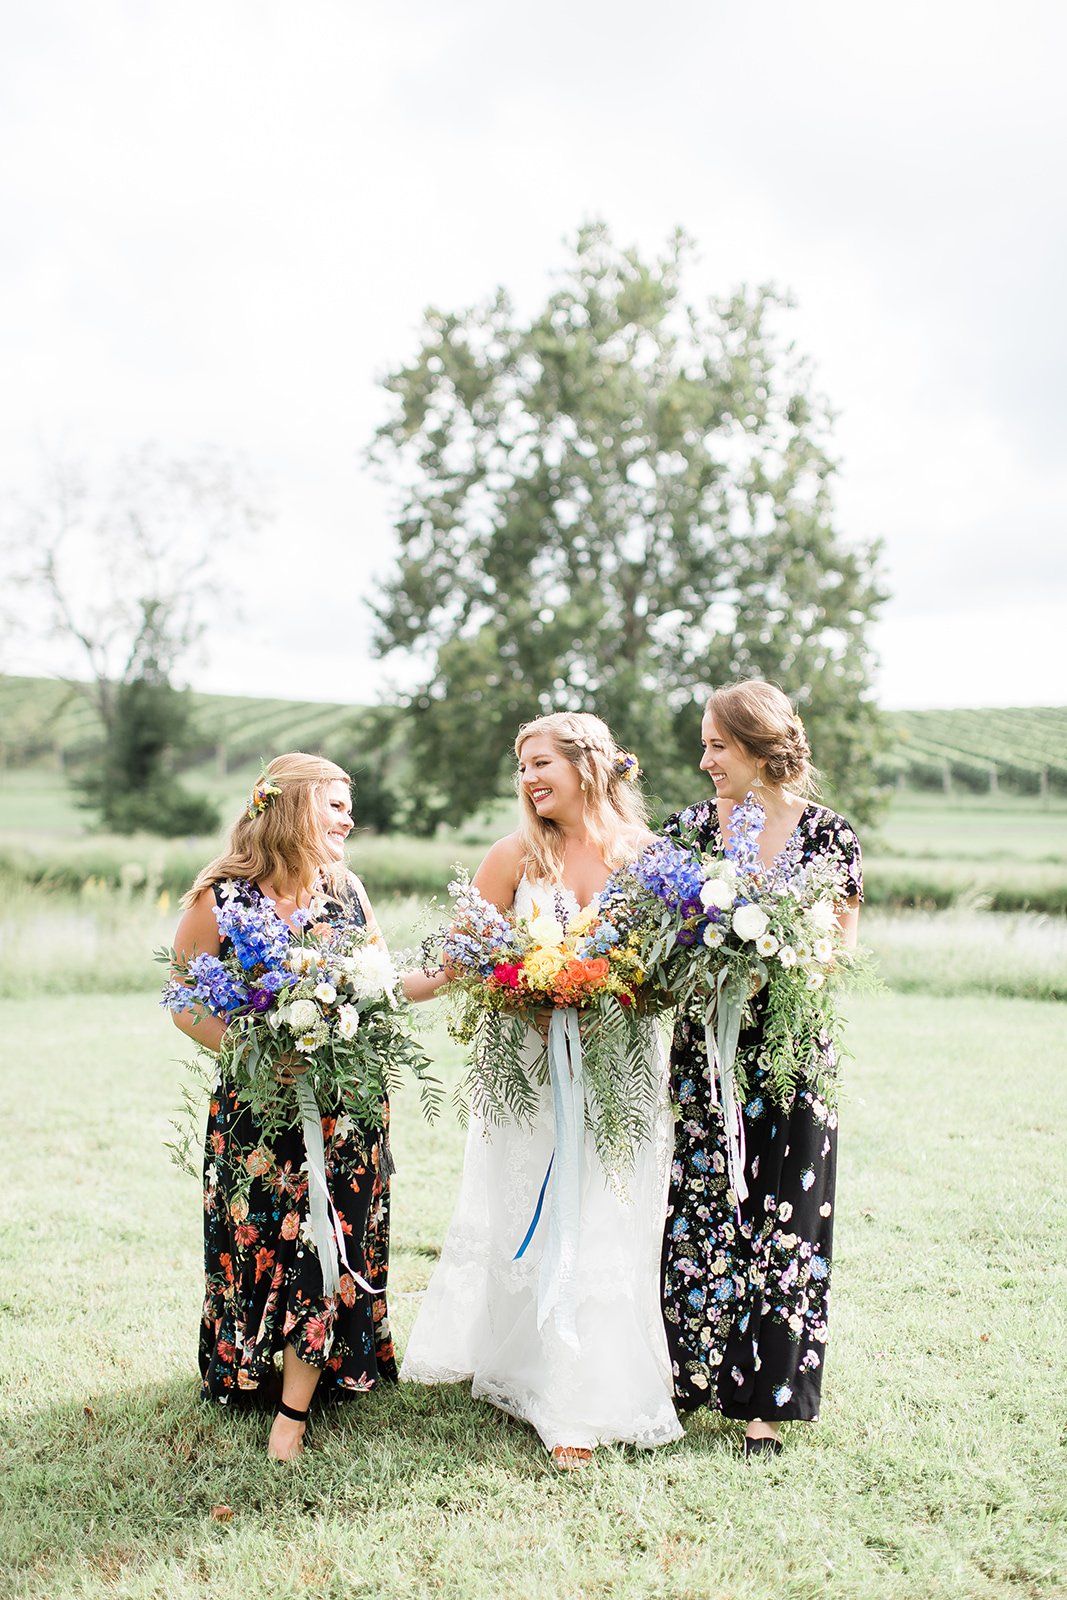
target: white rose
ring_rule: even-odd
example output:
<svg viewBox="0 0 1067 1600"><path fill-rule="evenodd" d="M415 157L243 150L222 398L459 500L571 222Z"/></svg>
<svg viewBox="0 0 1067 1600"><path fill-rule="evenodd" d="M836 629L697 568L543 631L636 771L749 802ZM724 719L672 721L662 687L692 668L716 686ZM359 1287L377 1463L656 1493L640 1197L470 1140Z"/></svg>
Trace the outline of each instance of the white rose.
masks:
<svg viewBox="0 0 1067 1600"><path fill-rule="evenodd" d="M699 897L705 909L715 906L720 909L729 909L734 904L735 892L734 886L727 882L721 877L713 877L705 882L701 887Z"/></svg>
<svg viewBox="0 0 1067 1600"><path fill-rule="evenodd" d="M333 1005L337 998L337 992L333 985L327 982L319 982L314 991L314 997L324 1005L328 1006Z"/></svg>
<svg viewBox="0 0 1067 1600"><path fill-rule="evenodd" d="M288 1008L286 1021L290 1029L295 1033L305 1033L309 1030L314 1028L319 1019L319 1012L313 1001L305 1000L294 1000Z"/></svg>
<svg viewBox="0 0 1067 1600"><path fill-rule="evenodd" d="M724 936L720 928L710 923L705 929L702 938L704 945L710 949L718 948L724 941Z"/></svg>
<svg viewBox="0 0 1067 1600"><path fill-rule="evenodd" d="M547 915L540 915L532 919L527 926L531 938L539 945L546 948L554 948L561 945L565 938L565 929L557 919Z"/></svg>
<svg viewBox="0 0 1067 1600"><path fill-rule="evenodd" d="M337 1011L337 1031L342 1039L348 1040L354 1037L358 1030L360 1019L358 1010L355 1006L348 1004L342 1004Z"/></svg>
<svg viewBox="0 0 1067 1600"><path fill-rule="evenodd" d="M759 937L756 941L757 952L764 957L771 957L779 950L779 944L777 938L768 932Z"/></svg>
<svg viewBox="0 0 1067 1600"><path fill-rule="evenodd" d="M781 947L778 953L778 958L782 966L787 969L795 967L797 963L797 954L794 948L787 944Z"/></svg>
<svg viewBox="0 0 1067 1600"><path fill-rule="evenodd" d="M807 921L812 930L820 934L828 934L836 922L835 908L832 901L824 899L816 902L807 912Z"/></svg>
<svg viewBox="0 0 1067 1600"><path fill-rule="evenodd" d="M732 918L733 929L742 940L755 940L766 932L769 924L766 914L757 906L752 903L739 907Z"/></svg>

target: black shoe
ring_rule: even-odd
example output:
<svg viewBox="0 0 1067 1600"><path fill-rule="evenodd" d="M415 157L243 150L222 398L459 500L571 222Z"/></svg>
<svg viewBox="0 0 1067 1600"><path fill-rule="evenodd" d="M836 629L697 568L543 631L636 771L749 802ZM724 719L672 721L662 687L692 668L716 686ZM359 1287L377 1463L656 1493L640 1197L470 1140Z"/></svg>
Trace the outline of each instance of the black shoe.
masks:
<svg viewBox="0 0 1067 1600"><path fill-rule="evenodd" d="M783 1450L783 1445L780 1439L766 1436L757 1438L744 1438L744 1454L746 1460L761 1455L769 1455L776 1456L781 1454Z"/></svg>

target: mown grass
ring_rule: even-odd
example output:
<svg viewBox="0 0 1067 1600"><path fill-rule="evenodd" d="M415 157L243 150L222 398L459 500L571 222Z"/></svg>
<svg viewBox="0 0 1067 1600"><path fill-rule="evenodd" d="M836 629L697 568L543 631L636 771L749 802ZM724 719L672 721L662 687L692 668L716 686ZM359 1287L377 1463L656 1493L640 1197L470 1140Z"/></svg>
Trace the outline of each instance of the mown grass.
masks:
<svg viewBox="0 0 1067 1600"><path fill-rule="evenodd" d="M1067 1541L1063 1196L1067 1189L1067 1086L1057 1008L1019 1001L874 997L854 1003L852 1085L844 1108L833 1335L823 1422L796 1430L779 1464L745 1469L733 1425L697 1418L678 1445L658 1452L603 1451L584 1476L556 1476L534 1436L456 1388L383 1390L321 1419L315 1448L295 1471L265 1462L263 1419L222 1415L195 1401L194 1347L200 1299L197 1187L168 1166L162 1151L182 1041L145 998L75 997L4 1002L0 1022L15 1070L5 1074L2 1111L9 1141L0 1368L4 1375L0 1540L7 1596L182 1600L228 1593L326 1597L642 1596L888 1600L1062 1595ZM462 1133L449 1118L427 1129L410 1094L397 1099L392 1317L402 1344L441 1240L461 1159ZM459 1068L437 1020L433 1037L447 1079Z"/></svg>

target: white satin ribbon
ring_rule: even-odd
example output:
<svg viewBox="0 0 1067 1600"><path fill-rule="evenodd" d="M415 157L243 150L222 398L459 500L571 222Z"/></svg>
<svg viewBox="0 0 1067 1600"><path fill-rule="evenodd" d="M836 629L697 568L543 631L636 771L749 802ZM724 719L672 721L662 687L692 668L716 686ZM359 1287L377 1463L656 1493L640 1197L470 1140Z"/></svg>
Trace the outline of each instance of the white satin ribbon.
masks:
<svg viewBox="0 0 1067 1600"><path fill-rule="evenodd" d="M329 1192L325 1171L325 1152L320 1114L313 1090L303 1074L295 1082L298 1105L300 1109L309 1176L308 1202L313 1242L320 1261L324 1296L328 1299L336 1297L340 1286L340 1263L365 1293L382 1294L384 1290L374 1288L349 1262L342 1223Z"/></svg>
<svg viewBox="0 0 1067 1600"><path fill-rule="evenodd" d="M553 1190L547 1236L538 1275L537 1324L539 1332L552 1315L562 1341L576 1351L580 1348L577 1330L577 1271L581 1218L581 1199L585 1141L585 1096L580 1028L576 1007L554 1009L548 1031L548 1057L555 1123L555 1149L552 1182Z"/></svg>

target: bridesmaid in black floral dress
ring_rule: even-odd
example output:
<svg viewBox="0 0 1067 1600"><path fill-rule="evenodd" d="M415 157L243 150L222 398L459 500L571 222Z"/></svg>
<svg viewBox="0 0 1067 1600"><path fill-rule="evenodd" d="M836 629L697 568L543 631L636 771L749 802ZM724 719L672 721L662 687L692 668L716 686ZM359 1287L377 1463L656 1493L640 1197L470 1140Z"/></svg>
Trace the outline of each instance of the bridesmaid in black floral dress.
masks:
<svg viewBox="0 0 1067 1600"><path fill-rule="evenodd" d="M721 1107L714 1100L702 1029L682 1019L677 1026L671 1060L672 1090L679 1109L663 1254L664 1314L678 1406L684 1410L706 1405L747 1423L746 1455L779 1451L778 1426L784 1420L814 1420L818 1415L826 1349L835 1195L837 1116L811 1088L800 1089L785 1109L763 1092L761 1003L757 996L753 1024L741 1033L737 1056L752 1086L743 1113L747 1199L738 1210L728 1186L725 1131ZM833 812L804 798L810 783L810 757L801 722L780 690L760 682L730 685L711 696L702 726L704 753L700 764L715 784L716 796L670 818L664 832L694 836L702 848L720 851L729 844L732 809L751 792L765 808L766 822L759 846L763 861L798 868L820 856L839 864L843 889L837 916L849 944L855 941L862 884L859 841L849 825Z"/></svg>
<svg viewBox="0 0 1067 1600"><path fill-rule="evenodd" d="M228 1404L265 1398L278 1409L267 1450L277 1459L292 1459L301 1452L308 1406L321 1378L335 1394L366 1391L381 1379L396 1381L396 1368L386 1308L389 1216L387 1106L379 1128L357 1123L340 1105L323 1108L322 1125L330 1197L342 1223L350 1266L377 1293L367 1293L343 1267L337 1296L324 1297L321 1266L310 1237L306 1159L302 1129L291 1128L268 1151L249 1113L230 1090L215 1089L210 1102L204 1165L205 1259L206 1289L198 1352L204 1398ZM343 867L344 840L352 825L348 779L342 769L316 756L292 754L274 759L233 831L227 852L204 870L183 902L187 907L174 942L179 956L223 953L213 908L225 898L269 898L284 921L313 917L316 924L375 926L362 886ZM174 1012L176 1025L211 1050L218 1050L225 1029L221 1019ZM267 1158L248 1191L236 1186L235 1162L255 1148ZM281 1401L277 1400L274 1358L283 1355Z"/></svg>

